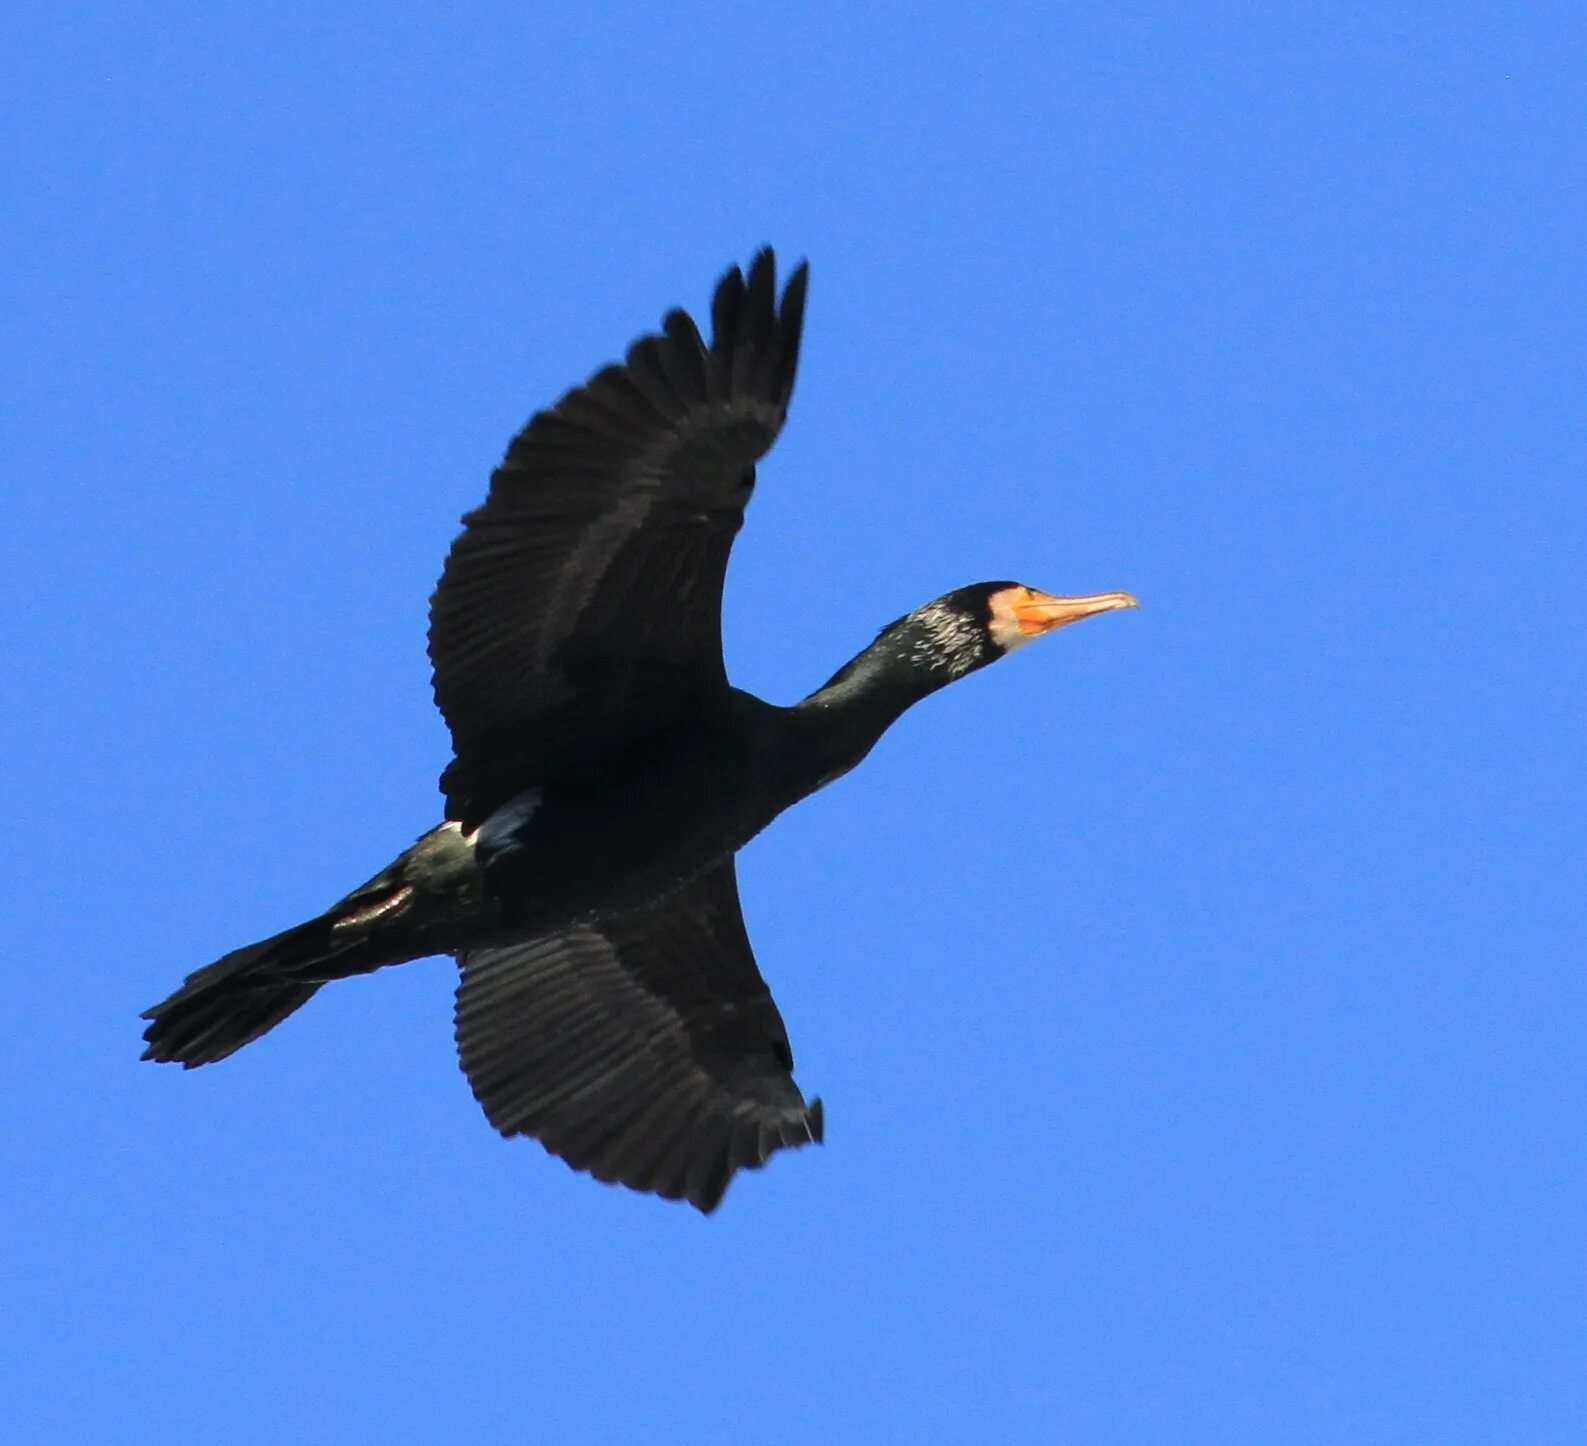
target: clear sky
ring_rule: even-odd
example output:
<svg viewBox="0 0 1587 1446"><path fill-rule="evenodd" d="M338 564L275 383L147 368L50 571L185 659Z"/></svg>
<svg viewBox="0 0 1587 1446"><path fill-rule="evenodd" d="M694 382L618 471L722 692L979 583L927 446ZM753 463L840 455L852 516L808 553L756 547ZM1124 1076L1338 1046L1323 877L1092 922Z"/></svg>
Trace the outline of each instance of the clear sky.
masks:
<svg viewBox="0 0 1587 1446"><path fill-rule="evenodd" d="M1582 766L1587 25L1580 4L666 5L13 4L7 14L3 308L7 909L2 1434L18 1442L1578 1442L1587 1438L1587 1067ZM734 557L724 622L735 681L780 702L814 688L886 621L957 584L1009 576L1061 593L1129 588L1144 607L1084 623L918 707L857 772L782 820L740 858L748 926L791 1031L802 1085L826 1098L829 1142L739 1179L715 1218L598 1185L485 1125L453 1060L448 960L335 986L264 1042L195 1074L139 1063L139 1012L207 959L319 911L436 820L447 737L428 697L425 602L454 529L518 425L765 241L813 265L801 384Z"/></svg>

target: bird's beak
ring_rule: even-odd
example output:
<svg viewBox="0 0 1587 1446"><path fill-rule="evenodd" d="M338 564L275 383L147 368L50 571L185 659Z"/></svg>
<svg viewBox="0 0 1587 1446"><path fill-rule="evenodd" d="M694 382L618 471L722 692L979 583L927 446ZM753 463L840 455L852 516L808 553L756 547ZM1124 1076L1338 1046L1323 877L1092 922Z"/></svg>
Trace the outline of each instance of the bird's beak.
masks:
<svg viewBox="0 0 1587 1446"><path fill-rule="evenodd" d="M1110 610L1139 607L1137 599L1128 593L1114 592L1078 597L1057 597L1031 589L1023 591L1025 595L1012 600L1011 611L1021 633L1027 638L1039 637L1068 624Z"/></svg>

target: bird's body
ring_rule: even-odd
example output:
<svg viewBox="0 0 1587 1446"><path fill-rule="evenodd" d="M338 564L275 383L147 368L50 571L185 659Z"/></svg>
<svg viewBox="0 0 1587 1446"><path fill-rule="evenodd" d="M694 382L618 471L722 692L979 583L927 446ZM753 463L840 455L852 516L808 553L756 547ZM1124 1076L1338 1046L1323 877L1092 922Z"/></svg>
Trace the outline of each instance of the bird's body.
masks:
<svg viewBox="0 0 1587 1446"><path fill-rule="evenodd" d="M856 765L908 706L1043 631L1134 600L1121 593L1059 600L1009 582L961 588L902 618L802 703L780 708L729 686L720 654L719 605L728 552L755 482L754 466L780 430L794 381L806 272L797 268L778 306L770 252L760 253L747 279L731 270L717 289L709 348L683 313L524 429L453 549L431 607L436 697L451 726L456 756L443 775L447 820L317 919L221 958L148 1013L147 1058L199 1065L223 1058L278 1024L323 983L437 953L455 954L462 967L456 1027L462 1065L489 1118L504 1134L528 1134L595 1176L713 1209L735 1170L821 1136L822 1112L797 1090L784 1026L755 965L738 906L733 855L785 809Z"/></svg>
<svg viewBox="0 0 1587 1446"><path fill-rule="evenodd" d="M719 711L670 722L628 739L615 752L584 759L493 813L473 835L505 901L505 922L511 929L541 932L648 903L736 852L784 809L817 786L811 771L815 758L796 710L778 708L734 690Z"/></svg>

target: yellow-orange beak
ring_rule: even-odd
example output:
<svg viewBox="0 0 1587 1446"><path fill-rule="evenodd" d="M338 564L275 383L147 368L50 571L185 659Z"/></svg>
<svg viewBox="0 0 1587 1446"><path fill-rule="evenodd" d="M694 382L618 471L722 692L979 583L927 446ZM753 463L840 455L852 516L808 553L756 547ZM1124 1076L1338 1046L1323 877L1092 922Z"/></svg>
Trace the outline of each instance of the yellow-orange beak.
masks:
<svg viewBox="0 0 1587 1446"><path fill-rule="evenodd" d="M1106 611L1139 607L1137 599L1128 593L1114 592L1078 597L1057 597L1032 589L1008 589L1022 595L1009 598L1007 604L1008 612L1024 637L1029 639L1041 636L1068 624Z"/></svg>

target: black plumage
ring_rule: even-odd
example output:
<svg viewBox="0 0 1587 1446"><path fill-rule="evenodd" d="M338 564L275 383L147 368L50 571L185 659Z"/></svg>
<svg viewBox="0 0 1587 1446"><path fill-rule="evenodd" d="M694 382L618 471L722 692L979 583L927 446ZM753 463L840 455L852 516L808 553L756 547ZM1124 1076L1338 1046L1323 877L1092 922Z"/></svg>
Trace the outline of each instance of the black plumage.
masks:
<svg viewBox="0 0 1587 1446"><path fill-rule="evenodd" d="M685 312L672 311L658 334L634 343L623 366L609 366L534 419L513 441L482 506L467 515L431 603L430 645L436 700L452 731L456 759L442 776L449 817L471 827L480 822L515 783L544 776L600 741L627 738L637 717L673 718L706 706L727 687L720 640L720 604L728 556L753 487L755 467L783 426L799 353L807 270L798 267L777 306L772 255L765 250L744 277L732 270L717 289L709 350Z"/></svg>
<svg viewBox="0 0 1587 1446"><path fill-rule="evenodd" d="M735 1171L822 1136L822 1106L800 1095L784 1025L756 966L740 910L732 855L780 812L855 765L906 707L1039 633L1134 600L1117 593L1063 600L1003 581L958 589L898 620L816 692L792 708L776 707L728 685L721 651L720 606L727 559L755 484L755 467L782 429L797 368L808 272L796 267L779 299L770 249L744 273L730 269L715 291L709 346L683 311L526 426L493 476L485 503L466 517L431 603L430 645L436 700L451 730L455 756L442 775L446 821L319 918L221 958L147 1013L146 1058L195 1066L223 1059L297 1010L323 983L432 954L452 953L461 965L455 1028L461 1064L488 1118L504 1135L526 1134L594 1177L714 1209Z"/></svg>

